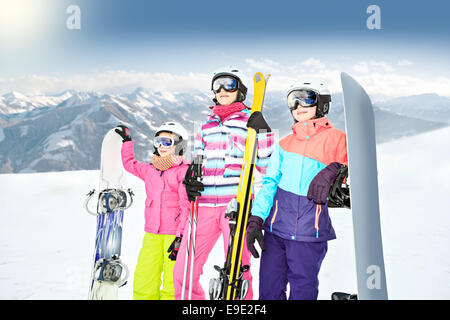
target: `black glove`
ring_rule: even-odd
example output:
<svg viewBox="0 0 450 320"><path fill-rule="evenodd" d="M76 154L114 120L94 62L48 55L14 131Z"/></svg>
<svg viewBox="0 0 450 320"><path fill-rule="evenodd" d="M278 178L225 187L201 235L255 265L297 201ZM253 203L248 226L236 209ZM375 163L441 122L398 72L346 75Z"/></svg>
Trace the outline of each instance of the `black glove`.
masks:
<svg viewBox="0 0 450 320"><path fill-rule="evenodd" d="M198 191L202 191L204 190L204 186L203 183L194 179L188 179L183 181L183 185L184 183L186 187L186 190L187 194L190 202L195 201L195 197L197 197L201 196L201 193Z"/></svg>
<svg viewBox="0 0 450 320"><path fill-rule="evenodd" d="M337 162L333 162L323 169L315 176L311 182L308 190L307 197L309 200L313 200L317 204L325 204L327 201L327 197L331 187L335 181L338 173L341 167L341 164Z"/></svg>
<svg viewBox="0 0 450 320"><path fill-rule="evenodd" d="M199 197L202 194L198 191L203 191L204 187L203 183L197 180L197 177L195 177L196 173L196 167L199 164L194 161L188 168L183 183L186 187L186 192L190 202L195 201L195 197ZM197 176L199 176L201 172L197 172ZM201 166L199 170L201 171Z"/></svg>
<svg viewBox="0 0 450 320"><path fill-rule="evenodd" d="M129 132L130 132L129 128L123 125L118 125L116 129L115 128L115 132L121 136L123 140L123 142L129 141L133 141L132 140L131 136Z"/></svg>
<svg viewBox="0 0 450 320"><path fill-rule="evenodd" d="M269 125L268 125L261 112L257 111L256 111L251 114L247 123L247 127L250 127L254 129L257 133L264 132L271 132L271 129Z"/></svg>
<svg viewBox="0 0 450 320"><path fill-rule="evenodd" d="M259 255L254 245L255 241L256 240L257 240L262 250L265 250L265 244L263 235L262 231L263 227L262 226L263 222L262 218L255 216L250 216L248 220L248 224L246 232L246 236L247 246L248 249L255 258L259 258Z"/></svg>
<svg viewBox="0 0 450 320"><path fill-rule="evenodd" d="M172 243L167 251L169 253L170 253L168 257L173 261L175 261L177 257L178 252L181 245L182 238L182 234L180 237L176 237Z"/></svg>

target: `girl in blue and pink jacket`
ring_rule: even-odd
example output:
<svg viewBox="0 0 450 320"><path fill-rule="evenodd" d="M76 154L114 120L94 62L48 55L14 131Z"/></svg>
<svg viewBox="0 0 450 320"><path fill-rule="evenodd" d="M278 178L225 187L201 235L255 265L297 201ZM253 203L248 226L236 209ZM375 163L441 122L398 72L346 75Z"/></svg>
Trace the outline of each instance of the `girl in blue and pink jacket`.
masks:
<svg viewBox="0 0 450 320"><path fill-rule="evenodd" d="M211 107L211 113L201 125L196 136L194 154L203 156L203 177L201 186L195 185L186 185L188 195L192 200L196 196L200 196L197 226L194 275L192 293L192 299L205 299L205 295L199 281L205 263L219 236L223 236L225 255L228 247L230 229L228 220L225 216L225 211L230 200L236 198L243 159L248 126L253 127L258 133L258 151L256 163L256 169L262 173L265 172L272 149L272 133L262 133L270 130L261 113L255 113L250 117L251 109L244 104L247 89L242 82L240 72L236 69L231 68L220 72L216 72L212 80L212 89L215 94L215 106ZM184 263L186 252L186 244L183 240L174 269L175 298L179 299L181 295ZM252 299L253 295L251 283L252 277L250 271L246 271L243 279L248 279L250 284L246 299ZM242 265L250 265L251 256L245 245L242 255ZM190 284L186 284L186 297Z"/></svg>

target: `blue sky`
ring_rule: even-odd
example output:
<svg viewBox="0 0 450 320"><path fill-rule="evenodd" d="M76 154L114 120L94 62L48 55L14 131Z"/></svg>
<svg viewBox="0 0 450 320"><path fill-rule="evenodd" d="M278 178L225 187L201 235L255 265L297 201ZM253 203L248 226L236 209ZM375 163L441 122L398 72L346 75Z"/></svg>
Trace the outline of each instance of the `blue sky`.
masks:
<svg viewBox="0 0 450 320"><path fill-rule="evenodd" d="M63 0L59 1L41 0L1 0L0 5L4 15L13 10L15 17L10 23L0 23L0 93L13 89L55 92L73 84L75 89L112 91L130 88L134 85L148 86L166 81L168 85L159 89L184 88L182 84L178 85L173 81L191 81L189 74L198 75L199 82L189 85L200 88L207 86L209 74L222 65L237 65L250 74L255 71L272 72L279 87L288 79L316 76L324 79L338 91L337 71L347 71L378 93L389 95L408 94L432 91L450 96L450 63L446 57L450 41L450 4L445 1L428 0L423 2L366 0L319 1L202 1L149 1ZM67 7L72 4L79 5L81 12L81 30L70 30L66 28ZM367 7L374 4L381 8L381 30L370 30L366 27ZM132 77L146 79L129 83ZM123 76L124 87L116 83ZM165 81L155 74L166 74ZM407 83L414 86L408 89Z"/></svg>

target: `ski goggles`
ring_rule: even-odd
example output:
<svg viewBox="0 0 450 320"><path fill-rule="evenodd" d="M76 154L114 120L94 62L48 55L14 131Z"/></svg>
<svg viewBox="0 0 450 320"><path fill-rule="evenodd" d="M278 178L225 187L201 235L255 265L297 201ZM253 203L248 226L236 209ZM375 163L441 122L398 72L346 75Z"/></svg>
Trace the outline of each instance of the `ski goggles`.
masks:
<svg viewBox="0 0 450 320"><path fill-rule="evenodd" d="M238 88L238 81L235 79L231 77L222 77L215 79L212 84L212 89L214 93L216 93L220 92L221 88L228 92L234 92L239 89Z"/></svg>
<svg viewBox="0 0 450 320"><path fill-rule="evenodd" d="M289 107L291 111L297 109L298 105L300 105L303 107L312 107L316 105L318 101L318 98L316 92L311 90L297 90L290 92L287 98L288 106Z"/></svg>
<svg viewBox="0 0 450 320"><path fill-rule="evenodd" d="M158 136L154 138L154 147L157 148L161 147L165 148L169 148L175 145L175 140L172 138L170 137Z"/></svg>

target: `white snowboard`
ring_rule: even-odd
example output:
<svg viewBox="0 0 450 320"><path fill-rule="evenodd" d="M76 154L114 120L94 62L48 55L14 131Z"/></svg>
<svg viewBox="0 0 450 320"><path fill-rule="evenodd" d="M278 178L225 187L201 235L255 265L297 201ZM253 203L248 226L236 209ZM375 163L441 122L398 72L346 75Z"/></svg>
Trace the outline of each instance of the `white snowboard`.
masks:
<svg viewBox="0 0 450 320"><path fill-rule="evenodd" d="M111 203L118 203L108 201L117 199L117 191L123 191L127 203L128 201L125 192L127 192L126 178L121 157L122 139L113 128L105 136L102 143L101 154L101 162L99 184L99 198L97 206L97 223L95 247L94 259L91 282L89 290L89 299L96 300L117 299L118 295L118 288L125 283L128 276L128 268L120 261L122 234L122 228L124 211L124 207L110 208ZM110 266L118 263L122 268L122 276L125 271L126 279L121 278L115 282L104 280L102 271L106 269L97 266L101 260L106 261L103 266L111 262ZM131 200L131 193L128 191Z"/></svg>

